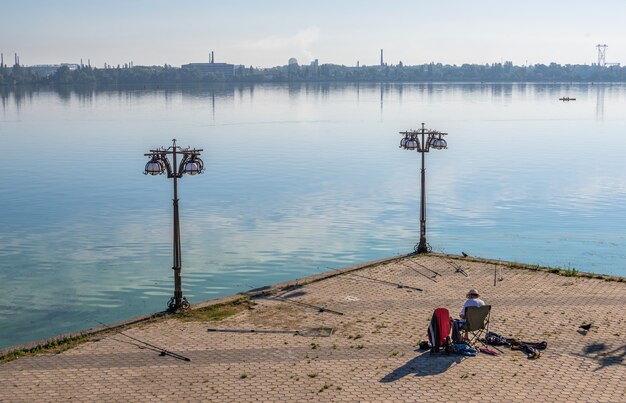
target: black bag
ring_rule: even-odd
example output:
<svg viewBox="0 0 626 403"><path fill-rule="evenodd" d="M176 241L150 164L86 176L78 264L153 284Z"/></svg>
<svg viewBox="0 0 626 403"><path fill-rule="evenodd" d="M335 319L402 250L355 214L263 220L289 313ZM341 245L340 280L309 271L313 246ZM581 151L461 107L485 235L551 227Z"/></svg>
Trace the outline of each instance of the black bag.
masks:
<svg viewBox="0 0 626 403"><path fill-rule="evenodd" d="M491 332L491 331L486 334L485 339L485 343L490 345L499 346L508 346L512 344L508 340L514 341L516 339L507 339L500 335L494 332Z"/></svg>
<svg viewBox="0 0 626 403"><path fill-rule="evenodd" d="M458 320L454 320L452 326L452 343L455 344L460 344L464 342L463 338L461 334L461 322Z"/></svg>
<svg viewBox="0 0 626 403"><path fill-rule="evenodd" d="M455 353L455 347L451 340L450 336L447 336L443 348L446 354L450 354Z"/></svg>

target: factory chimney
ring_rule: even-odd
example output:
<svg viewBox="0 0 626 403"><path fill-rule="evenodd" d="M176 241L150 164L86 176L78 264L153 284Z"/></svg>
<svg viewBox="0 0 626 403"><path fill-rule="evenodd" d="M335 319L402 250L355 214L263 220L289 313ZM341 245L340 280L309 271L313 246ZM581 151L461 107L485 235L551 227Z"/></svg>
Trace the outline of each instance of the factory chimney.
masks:
<svg viewBox="0 0 626 403"><path fill-rule="evenodd" d="M383 66L384 65L383 54L383 49L381 49L380 54L380 66Z"/></svg>
<svg viewBox="0 0 626 403"><path fill-rule="evenodd" d="M211 53L210 63L214 63L214 53L212 50Z"/></svg>
<svg viewBox="0 0 626 403"><path fill-rule="evenodd" d="M0 68L4 67L3 59L3 55L1 52L0 54Z"/></svg>

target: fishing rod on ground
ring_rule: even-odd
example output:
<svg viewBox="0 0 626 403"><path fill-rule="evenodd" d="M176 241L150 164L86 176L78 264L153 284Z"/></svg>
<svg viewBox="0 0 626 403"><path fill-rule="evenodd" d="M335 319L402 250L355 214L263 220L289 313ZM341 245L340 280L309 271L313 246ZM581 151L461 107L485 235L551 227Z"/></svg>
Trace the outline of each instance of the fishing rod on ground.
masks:
<svg viewBox="0 0 626 403"><path fill-rule="evenodd" d="M492 348L496 350L501 354L504 354L504 351L500 349L494 345L490 345L488 344L484 341L480 339L477 339L477 342L483 345L485 348L490 349Z"/></svg>
<svg viewBox="0 0 626 403"><path fill-rule="evenodd" d="M183 360L188 362L192 360L187 357L181 355L167 350L157 346L138 339L134 337L128 335L119 330L117 330L99 321L95 321L102 325L105 329L109 330L126 337L130 339L143 344L159 352L162 357L167 355L177 359Z"/></svg>
<svg viewBox="0 0 626 403"><path fill-rule="evenodd" d="M338 315L344 315L344 313L326 308L322 306L319 306L287 298L279 296L272 296L265 299L272 300L276 300L284 302L287 302L311 308L317 309L320 313L326 312Z"/></svg>
<svg viewBox="0 0 626 403"><path fill-rule="evenodd" d="M425 277L434 282L437 282L437 280L421 272L415 268L406 264L402 262L397 262L399 263L403 266L410 269L419 274Z"/></svg>
<svg viewBox="0 0 626 403"><path fill-rule="evenodd" d="M279 295L275 295L271 296L265 296L265 299L274 300L291 303L316 309L319 312L327 312L339 315L343 315L343 313L338 311L332 310L324 307L286 298ZM264 286L259 288L253 289L248 292L258 290L263 291L268 290L272 287L268 286ZM247 285L251 288L253 286ZM259 298L263 297L262 294Z"/></svg>
<svg viewBox="0 0 626 403"><path fill-rule="evenodd" d="M334 328L322 327L320 328L312 328L296 330L270 330L248 329L228 329L210 328L206 330L209 332L236 333L251 333L274 334L290 334L308 337L330 337L334 331Z"/></svg>
<svg viewBox="0 0 626 403"><path fill-rule="evenodd" d="M206 330L209 332L236 333L266 333L289 334L298 334L299 331L295 330L267 330L245 329L226 329L210 328Z"/></svg>
<svg viewBox="0 0 626 403"><path fill-rule="evenodd" d="M382 280L365 276L354 274L356 273L346 273L349 275L366 279L372 281L395 286L398 288L404 288L413 290L418 291L423 291L423 289L410 286L407 286L400 283L391 282L391 281Z"/></svg>
<svg viewBox="0 0 626 403"><path fill-rule="evenodd" d="M435 277L438 276L442 277L443 276L439 273L427 267L426 266L409 259L409 262L413 263L435 274Z"/></svg>
<svg viewBox="0 0 626 403"><path fill-rule="evenodd" d="M453 264L448 261L447 260L442 258L442 260L452 267L453 268L454 268L456 273L460 273L464 275L465 277L469 277L469 273L468 273L459 265Z"/></svg>

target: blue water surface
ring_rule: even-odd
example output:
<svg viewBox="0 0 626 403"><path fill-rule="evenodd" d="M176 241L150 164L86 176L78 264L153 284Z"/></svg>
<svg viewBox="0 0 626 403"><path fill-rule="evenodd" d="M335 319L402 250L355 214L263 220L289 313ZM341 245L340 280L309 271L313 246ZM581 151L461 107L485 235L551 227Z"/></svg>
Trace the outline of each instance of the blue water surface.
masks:
<svg viewBox="0 0 626 403"><path fill-rule="evenodd" d="M204 148L205 174L181 179L179 189L183 251L183 281L185 294L192 303L369 260L410 252L419 237L419 153L399 149L400 131L425 126L449 133L448 149L427 154L428 241L436 251L500 259L626 276L626 84L268 84L195 88L1 90L0 140L3 144L0 171L0 348L164 309L173 292L172 259L172 180L143 175L144 153L177 139L180 145ZM559 102L561 96L575 97L577 101Z"/></svg>

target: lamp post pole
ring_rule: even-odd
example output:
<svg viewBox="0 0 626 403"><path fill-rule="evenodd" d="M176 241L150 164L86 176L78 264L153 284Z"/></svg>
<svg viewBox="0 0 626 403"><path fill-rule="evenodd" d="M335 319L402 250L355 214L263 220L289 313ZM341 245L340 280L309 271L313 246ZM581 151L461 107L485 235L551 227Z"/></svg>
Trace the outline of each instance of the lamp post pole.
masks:
<svg viewBox="0 0 626 403"><path fill-rule="evenodd" d="M176 145L176 139L173 139L171 147L150 150L150 153L143 155L151 157L145 168L144 174L157 175L167 172L167 177L173 179L173 256L174 286L175 284L174 296L168 301L168 309L173 312L189 308L189 301L183 296L182 285L182 266L179 212L178 185L177 180L183 176L183 174L195 175L204 172L204 166L203 162L199 157L202 149L198 149L182 148ZM177 159L177 154L182 154L182 158L179 165ZM166 155L172 155L172 163L171 165Z"/></svg>
<svg viewBox="0 0 626 403"><path fill-rule="evenodd" d="M174 138L173 142L174 146L172 151L173 167L173 264L175 289L174 294L174 303L177 308L181 307L183 303L182 282L182 261L180 235L179 211L177 187L178 187L177 181L178 177L177 166L177 151Z"/></svg>
<svg viewBox="0 0 626 403"><path fill-rule="evenodd" d="M426 202L425 185L425 150L420 151L421 157L421 193L420 216L420 239L416 251L418 254L423 253L427 253L428 249L426 239L426 211L425 206ZM422 144L424 144L425 134L424 123L422 123L422 128L421 132L422 140Z"/></svg>
<svg viewBox="0 0 626 403"><path fill-rule="evenodd" d="M400 147L409 150L415 150L421 154L421 179L420 183L421 187L420 218L420 237L419 242L414 249L417 254L428 253L431 249L426 240L426 203L425 180L425 153L429 152L430 148L439 149L443 149L447 148L447 141L442 137L448 134L426 129L424 122L420 130L412 130L399 133L405 136L400 143Z"/></svg>

